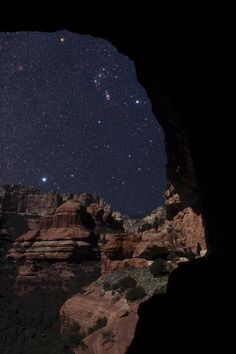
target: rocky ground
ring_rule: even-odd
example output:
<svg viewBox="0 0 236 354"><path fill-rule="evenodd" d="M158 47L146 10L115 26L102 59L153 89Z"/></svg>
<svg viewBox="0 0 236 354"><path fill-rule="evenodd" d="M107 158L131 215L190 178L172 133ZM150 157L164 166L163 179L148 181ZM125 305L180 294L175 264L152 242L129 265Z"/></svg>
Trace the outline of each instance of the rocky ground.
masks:
<svg viewBox="0 0 236 354"><path fill-rule="evenodd" d="M39 287L41 296L46 290L48 296L62 292L63 301L57 303L55 310L60 316L61 337L67 342L59 343L57 353L63 353L63 344L67 353L77 347L76 352L80 353L83 346L83 353L124 353L132 338L137 320L137 312L138 304L156 293L165 291L168 273L180 263L204 254L205 250L204 232L201 216L194 208L181 206L181 201L171 188L167 191L166 206L158 208L149 215L141 219L132 219L123 216L118 212L113 212L110 206L99 196L82 193L60 195L56 193L43 194L36 189L12 185L0 186L0 250L1 274L7 278L11 284L2 296L7 302L7 292L14 292L14 302L21 304L22 298L31 296ZM5 343L3 353L12 352L11 346L6 345L7 337L7 330L3 325L1 329ZM28 353L27 344L33 339L23 336L22 353ZM47 352L48 341L39 353ZM18 308L9 321L14 321ZM36 340L42 334L36 333ZM49 329L46 336L51 336ZM36 318L37 311L33 310ZM9 271L14 267L14 272Z"/></svg>

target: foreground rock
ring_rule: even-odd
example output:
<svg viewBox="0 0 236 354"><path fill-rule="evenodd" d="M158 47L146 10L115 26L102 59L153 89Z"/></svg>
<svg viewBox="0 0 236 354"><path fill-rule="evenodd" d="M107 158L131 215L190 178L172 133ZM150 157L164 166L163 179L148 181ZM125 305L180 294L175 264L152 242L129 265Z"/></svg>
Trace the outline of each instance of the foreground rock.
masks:
<svg viewBox="0 0 236 354"><path fill-rule="evenodd" d="M137 312L137 308L134 308L132 312L131 310L126 316L117 318L110 322L108 326L104 329L97 330L97 331L87 337L84 341L84 343L87 348L85 349L77 349L74 353L81 354L85 353L88 354L101 354L105 353L107 354L120 353L124 354L128 348L133 338L136 325L138 319Z"/></svg>
<svg viewBox="0 0 236 354"><path fill-rule="evenodd" d="M76 353L96 354L101 353L115 353L124 354L132 339L137 321L137 311L139 304L157 293L165 292L168 276L154 277L149 268L138 269L133 267L116 270L109 274L101 276L97 281L91 284L81 293L75 295L65 302L60 311L61 323L61 328L62 332L75 323L79 324L80 330L85 336L83 349L77 349ZM129 295L132 293L137 295L135 298ZM140 289L142 292L140 296Z"/></svg>
<svg viewBox="0 0 236 354"><path fill-rule="evenodd" d="M61 322L63 331L74 323L79 323L82 331L87 335L84 342L88 349L77 349L76 353L96 354L101 353L105 353L109 354L114 353L124 353L133 338L134 332L138 317L137 314L137 310L138 304L128 304L127 300L123 297L118 298L113 295L111 291L106 292L98 285L94 283L89 286L84 294L77 294L65 302L60 311ZM105 325L101 328L96 328L96 324L103 319ZM91 334L89 333L95 331Z"/></svg>

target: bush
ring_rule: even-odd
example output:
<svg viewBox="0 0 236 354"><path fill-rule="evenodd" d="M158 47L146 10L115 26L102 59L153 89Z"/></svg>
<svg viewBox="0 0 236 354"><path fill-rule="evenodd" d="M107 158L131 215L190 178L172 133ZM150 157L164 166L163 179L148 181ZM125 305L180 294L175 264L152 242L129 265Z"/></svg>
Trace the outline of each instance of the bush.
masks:
<svg viewBox="0 0 236 354"><path fill-rule="evenodd" d="M136 280L133 278L129 276L125 277L119 280L118 285L121 291L124 291L131 288L135 288L137 284Z"/></svg>
<svg viewBox="0 0 236 354"><path fill-rule="evenodd" d="M113 290L117 290L119 288L119 284L117 283L115 283L111 285L111 289Z"/></svg>
<svg viewBox="0 0 236 354"><path fill-rule="evenodd" d="M140 287L136 287L138 288L132 288L128 290L127 291L125 295L126 299L131 302L142 298L146 295L145 292L144 288Z"/></svg>
<svg viewBox="0 0 236 354"><path fill-rule="evenodd" d="M112 290L112 286L110 282L107 281L103 283L103 287L104 291L107 291Z"/></svg>
<svg viewBox="0 0 236 354"><path fill-rule="evenodd" d="M165 260L161 259L156 259L149 268L153 276L156 277L166 275L168 272L167 264Z"/></svg>
<svg viewBox="0 0 236 354"><path fill-rule="evenodd" d="M62 336L64 340L63 341L64 343L62 344L66 344L70 349L73 349L75 347L81 346L80 345L84 337L80 332L80 325L75 323L76 324L72 324L64 333L63 336Z"/></svg>
<svg viewBox="0 0 236 354"><path fill-rule="evenodd" d="M110 342L114 342L114 340L115 336L112 331L108 330L107 331L103 331L102 336L103 334L103 344Z"/></svg>
<svg viewBox="0 0 236 354"><path fill-rule="evenodd" d="M95 325L89 328L88 330L88 334L90 334L103 327L105 327L108 321L109 320L105 317L101 317L103 318L98 318Z"/></svg>

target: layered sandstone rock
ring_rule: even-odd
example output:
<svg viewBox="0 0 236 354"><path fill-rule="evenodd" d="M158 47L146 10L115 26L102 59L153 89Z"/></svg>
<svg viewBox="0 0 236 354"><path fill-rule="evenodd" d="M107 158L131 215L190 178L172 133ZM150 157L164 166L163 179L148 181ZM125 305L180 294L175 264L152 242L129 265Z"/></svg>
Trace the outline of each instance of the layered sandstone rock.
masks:
<svg viewBox="0 0 236 354"><path fill-rule="evenodd" d="M110 211L111 214L110 206L99 196L86 193L74 193L76 194L67 193L60 195L57 193L41 193L38 189L30 187L26 187L19 185L2 185L0 188L0 216L4 218L8 226L8 231L11 236L12 240L20 236L33 228L43 228L48 229L51 221L50 215L53 214L56 209L65 202L70 200L79 201L81 206L85 209L91 204L96 204L99 208L104 209L104 215ZM42 225L33 227L33 223L37 224L43 216L44 217L43 221L45 225ZM0 224L0 230L3 228Z"/></svg>
<svg viewBox="0 0 236 354"><path fill-rule="evenodd" d="M33 229L28 232L17 239L9 253L9 258L19 259L41 259L59 261L71 260L78 261L85 259L94 259L96 256L98 240L98 235L94 230L95 224L91 215L86 210L85 206L78 201L73 199L69 199L58 207L52 214L48 214L42 217L37 229L33 223Z"/></svg>

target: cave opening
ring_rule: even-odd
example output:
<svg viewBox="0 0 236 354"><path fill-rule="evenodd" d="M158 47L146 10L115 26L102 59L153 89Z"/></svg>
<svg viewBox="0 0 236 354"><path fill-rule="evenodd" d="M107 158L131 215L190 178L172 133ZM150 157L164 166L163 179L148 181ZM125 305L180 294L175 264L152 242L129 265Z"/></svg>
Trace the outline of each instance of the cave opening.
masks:
<svg viewBox="0 0 236 354"><path fill-rule="evenodd" d="M196 178L189 147L188 140L180 127L168 101L162 95L158 95L159 90L155 81L153 85L147 85L147 92L150 97L155 98L152 102L153 110L163 126L165 132L169 132L166 136L168 161L167 167L168 181L169 182L166 197L168 216L172 230L171 235L172 241L176 242L177 247L184 248L190 248L196 252L196 248L199 240L204 244L204 232L201 220L201 209ZM101 96L97 106L99 106L102 101L109 105L113 96L111 88L107 89L99 80L105 78L103 71L104 65L100 66L101 71L97 70L91 77L94 87ZM38 171L39 185L47 190L48 183L51 179L50 175L43 170ZM27 70L28 62L26 66L19 61L13 69L14 75L18 75L19 81L22 80L21 74ZM67 33L62 33L58 32L57 43L60 48L64 48L67 42ZM139 96L132 96L135 109L143 102L149 99L145 98L141 100ZM47 156L48 147L41 143L37 150L43 155ZM73 170L68 169L71 183L75 178L75 174ZM101 129L102 119L97 118L97 128ZM123 161L126 168L131 157L128 156L128 159ZM162 190L163 204L166 186L164 186ZM70 148L73 144L73 138L67 143ZM134 214L143 215L143 211L138 210ZM78 83L75 83L75 89L79 90ZM43 127L48 128L48 120ZM46 112L42 112L43 117L47 116ZM58 90L58 94L63 96L63 93ZM64 124L66 129L68 121ZM58 65L59 70L63 69ZM100 192L93 190L91 192ZM127 190L124 195L127 196ZM97 144L93 147L96 149ZM12 98L17 100L17 97ZM122 148L121 143L119 148ZM47 76L44 71L45 77ZM149 102L150 110L151 106Z"/></svg>
<svg viewBox="0 0 236 354"><path fill-rule="evenodd" d="M234 208L229 206L233 199L233 188L225 188L232 179L231 167L234 160L234 130L235 93L234 76L235 49L232 44L235 37L235 22L221 10L217 15L213 8L209 13L200 7L186 16L182 3L177 6L169 7L165 13L146 7L130 6L129 12L122 7L120 17L116 21L114 8L111 16L101 10L95 19L90 16L90 12L76 11L72 14L73 8L60 8L63 13L67 11L66 17L55 17L55 8L51 18L42 23L45 13L45 8L39 21L35 21L35 15L29 18L25 13L18 17L17 24L9 18L5 29L15 30L15 28L51 30L66 28L78 33L90 33L107 39L135 62L139 79L152 101L154 111L164 129L167 145L168 164L167 168L168 180L172 189L171 197L178 192L181 201L186 207L191 205L196 214L201 214L200 195L204 204L209 247L217 250L218 254L206 257L184 266L172 276L168 298L161 295L139 310L139 316L144 319L136 334L136 345L130 353L156 352L156 350L173 353L179 347L182 352L235 353L235 344L232 323L235 317L234 262L233 254L234 250ZM192 163L187 163L192 154L200 188L198 188ZM161 101L166 92L172 99L171 104ZM105 333L104 339L109 338L113 341L113 332ZM227 252L222 257L222 241ZM173 211L173 215L183 207L178 203L178 208ZM130 328L127 322L125 328ZM161 90L164 94L158 95ZM174 113L178 114L177 120Z"/></svg>

